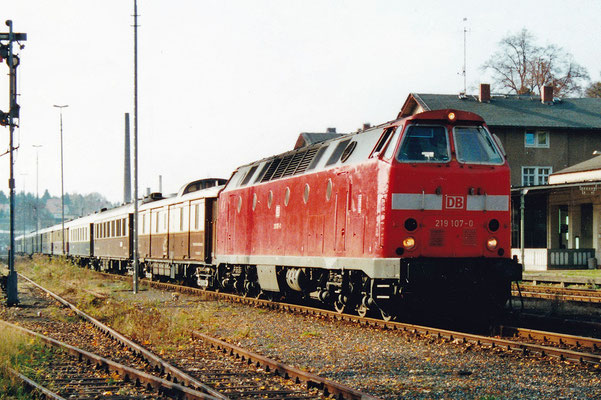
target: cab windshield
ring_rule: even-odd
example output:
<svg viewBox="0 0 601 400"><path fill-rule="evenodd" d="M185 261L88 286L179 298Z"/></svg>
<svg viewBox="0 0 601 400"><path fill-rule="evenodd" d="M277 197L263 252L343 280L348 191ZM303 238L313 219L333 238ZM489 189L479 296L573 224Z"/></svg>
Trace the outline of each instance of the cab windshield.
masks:
<svg viewBox="0 0 601 400"><path fill-rule="evenodd" d="M403 141L396 159L401 162L449 162L449 149L447 132L444 126L432 126L410 125L403 136Z"/></svg>
<svg viewBox="0 0 601 400"><path fill-rule="evenodd" d="M457 157L458 161L463 163L482 164L503 164L504 161L488 131L483 126L473 126L469 127L454 127L454 139Z"/></svg>

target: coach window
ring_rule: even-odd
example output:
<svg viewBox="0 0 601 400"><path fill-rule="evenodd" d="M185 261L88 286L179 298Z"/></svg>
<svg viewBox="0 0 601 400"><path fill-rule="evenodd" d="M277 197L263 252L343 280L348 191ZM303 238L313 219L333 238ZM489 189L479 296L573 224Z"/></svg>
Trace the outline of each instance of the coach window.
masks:
<svg viewBox="0 0 601 400"><path fill-rule="evenodd" d="M157 211L156 215L155 228L155 233L158 233L159 231L159 214Z"/></svg>
<svg viewBox="0 0 601 400"><path fill-rule="evenodd" d="M284 202L285 206L288 206L290 198L290 191L289 187L286 187L285 193L285 197Z"/></svg>
<svg viewBox="0 0 601 400"><path fill-rule="evenodd" d="M201 205L197 204L195 206L195 214L194 219L195 217L195 221L194 225L196 231L197 230L199 229L199 223L200 215L199 217L200 206Z"/></svg>
<svg viewBox="0 0 601 400"><path fill-rule="evenodd" d="M121 220L117 220L116 225L116 236L119 237L121 236Z"/></svg>
<svg viewBox="0 0 601 400"><path fill-rule="evenodd" d="M305 185L303 197L304 203L307 204L308 202L310 192L310 188L308 183L306 184Z"/></svg>
<svg viewBox="0 0 601 400"><path fill-rule="evenodd" d="M268 208L270 209L272 205L273 201L273 193L270 189L268 196Z"/></svg>
<svg viewBox="0 0 601 400"><path fill-rule="evenodd" d="M399 162L448 162L450 158L449 155L449 146L445 127L441 126L430 126L412 125L407 128L397 158Z"/></svg>
<svg viewBox="0 0 601 400"><path fill-rule="evenodd" d="M255 193L253 193L252 208L253 211L255 211L257 203L257 194Z"/></svg>
<svg viewBox="0 0 601 400"><path fill-rule="evenodd" d="M240 213L242 205L242 198L240 195L238 198L237 208L237 212Z"/></svg>
<svg viewBox="0 0 601 400"><path fill-rule="evenodd" d="M331 179L328 179L327 187L326 192L326 199L328 202L331 198L332 192L332 183Z"/></svg>

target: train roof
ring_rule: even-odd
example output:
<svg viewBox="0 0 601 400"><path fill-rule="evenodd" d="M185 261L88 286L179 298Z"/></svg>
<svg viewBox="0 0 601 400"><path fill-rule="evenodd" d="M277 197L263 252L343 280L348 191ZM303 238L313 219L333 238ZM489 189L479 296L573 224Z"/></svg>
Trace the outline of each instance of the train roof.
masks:
<svg viewBox="0 0 601 400"><path fill-rule="evenodd" d="M387 128L397 126L407 121L431 121L457 123L484 123L483 119L476 114L464 111L447 109L424 112L400 119L388 122L363 130L333 138L317 143L295 149L241 166L234 172L224 191L234 190L242 187L255 185L278 179L282 179L297 175L338 167L342 165L350 165L361 162L369 158L377 144L382 132Z"/></svg>

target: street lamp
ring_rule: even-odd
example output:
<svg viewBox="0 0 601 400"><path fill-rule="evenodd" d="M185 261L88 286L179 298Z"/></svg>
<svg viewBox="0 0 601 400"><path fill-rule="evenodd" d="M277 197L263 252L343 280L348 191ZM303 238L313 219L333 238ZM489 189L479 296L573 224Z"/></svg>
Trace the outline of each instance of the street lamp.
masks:
<svg viewBox="0 0 601 400"><path fill-rule="evenodd" d="M62 232L62 250L63 256L65 253L65 240L64 217L64 186L63 163L63 132L62 109L68 107L68 105L53 105L54 108L59 108L60 112L60 132L61 154L61 204L62 216L61 220Z"/></svg>
<svg viewBox="0 0 601 400"><path fill-rule="evenodd" d="M35 210L36 214L35 241L35 246L34 253L39 251L42 249L38 249L39 223L39 149L43 145L32 145L32 147L36 149L36 195Z"/></svg>

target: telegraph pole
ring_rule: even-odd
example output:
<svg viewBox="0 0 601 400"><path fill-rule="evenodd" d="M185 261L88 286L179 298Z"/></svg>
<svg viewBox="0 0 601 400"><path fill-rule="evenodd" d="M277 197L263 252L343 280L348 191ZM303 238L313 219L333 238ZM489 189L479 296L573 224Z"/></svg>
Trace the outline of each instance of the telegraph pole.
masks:
<svg viewBox="0 0 601 400"><path fill-rule="evenodd" d="M14 127L16 126L15 119L19 119L19 106L17 103L17 85L16 72L20 61L18 56L13 54L13 43L27 40L26 34L22 33L13 33L12 20L7 20L6 24L9 28L9 33L0 33L0 41L8 41L8 45L0 43L0 61L6 59L9 69L9 109L8 113L0 112L0 125L9 126L9 152L10 156L9 177L9 199L10 227L9 257L8 261L9 267L9 272L7 284L7 305L12 306L18 304L17 274L14 268L14 250L15 246L14 229L14 213L15 191L13 147L13 139ZM25 47L21 44L21 48Z"/></svg>

